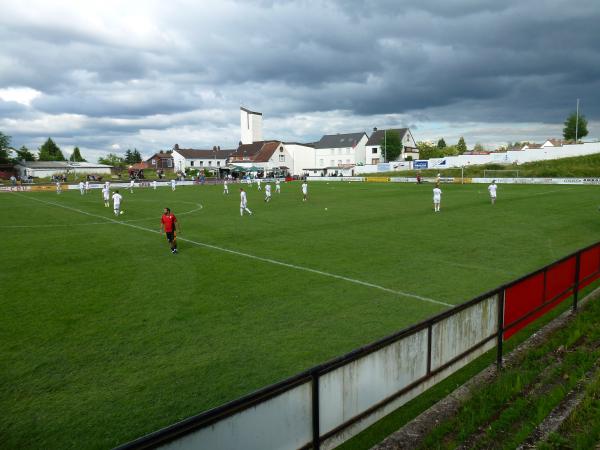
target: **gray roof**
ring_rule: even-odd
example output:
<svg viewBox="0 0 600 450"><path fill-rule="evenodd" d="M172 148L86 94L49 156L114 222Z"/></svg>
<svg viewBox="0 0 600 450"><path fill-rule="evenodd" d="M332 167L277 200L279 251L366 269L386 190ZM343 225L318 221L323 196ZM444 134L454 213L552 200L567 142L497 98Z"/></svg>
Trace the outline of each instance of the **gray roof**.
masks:
<svg viewBox="0 0 600 450"><path fill-rule="evenodd" d="M401 140L403 139L409 128L399 128L401 129L396 129L378 130L373 132L368 141L366 145L368 146L377 145L382 145L384 141L385 134L391 132L389 131L394 131L398 133Z"/></svg>
<svg viewBox="0 0 600 450"><path fill-rule="evenodd" d="M187 159L226 159L233 154L237 150L215 150L193 149L184 149L178 148L174 150L182 156Z"/></svg>
<svg viewBox="0 0 600 450"><path fill-rule="evenodd" d="M315 143L314 146L316 149L331 148L338 148L353 147L357 145L358 143L366 133L364 132L360 132L358 133L339 134L331 135L324 135L321 140Z"/></svg>

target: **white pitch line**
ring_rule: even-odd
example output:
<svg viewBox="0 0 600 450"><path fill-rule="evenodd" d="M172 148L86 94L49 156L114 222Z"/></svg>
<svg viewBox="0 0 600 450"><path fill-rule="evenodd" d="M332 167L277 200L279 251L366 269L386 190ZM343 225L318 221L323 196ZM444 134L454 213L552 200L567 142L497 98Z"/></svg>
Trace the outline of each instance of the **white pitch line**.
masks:
<svg viewBox="0 0 600 450"><path fill-rule="evenodd" d="M391 289L371 283L306 267L254 255L209 244L196 241L178 236L179 241L187 242L197 246L211 249L248 258L281 266L333 278L368 287L394 294L416 299L422 301L449 307L455 306L444 302L405 292ZM20 194L15 194L32 200L70 210L86 215L103 219L115 223L141 230L157 234L162 234L156 230L98 215L75 208L57 203L46 201Z"/></svg>

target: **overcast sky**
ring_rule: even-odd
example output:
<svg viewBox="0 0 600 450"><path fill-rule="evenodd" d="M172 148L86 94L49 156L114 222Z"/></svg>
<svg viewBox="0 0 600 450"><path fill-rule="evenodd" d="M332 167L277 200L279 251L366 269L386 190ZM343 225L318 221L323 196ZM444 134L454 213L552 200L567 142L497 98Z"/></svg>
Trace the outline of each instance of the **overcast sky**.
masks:
<svg viewBox="0 0 600 450"><path fill-rule="evenodd" d="M239 105L263 113L263 138L310 142L330 133L369 131L374 127L410 127L416 140L436 140L443 136L450 145L464 134L469 148L478 142L490 147L514 140L541 140L562 135L562 122L575 108L577 97L589 122L589 139L600 138L600 5L597 0L500 1L486 0L259 1L26 1L0 0L0 131L13 137L12 144L36 149L50 135L68 155L76 144L90 161L107 152L138 148L145 157L174 145L196 148L235 148L239 140Z"/></svg>

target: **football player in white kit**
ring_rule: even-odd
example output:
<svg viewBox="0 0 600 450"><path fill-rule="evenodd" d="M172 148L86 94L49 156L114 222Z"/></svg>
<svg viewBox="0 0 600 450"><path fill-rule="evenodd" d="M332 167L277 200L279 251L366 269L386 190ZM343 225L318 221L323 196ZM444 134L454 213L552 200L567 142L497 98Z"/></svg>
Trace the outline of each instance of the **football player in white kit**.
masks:
<svg viewBox="0 0 600 450"><path fill-rule="evenodd" d="M275 189L276 193L280 194L281 192L280 180L278 179L276 179L275 184Z"/></svg>
<svg viewBox="0 0 600 450"><path fill-rule="evenodd" d="M261 180L260 178L256 178L257 187L259 191L262 190L261 185Z"/></svg>
<svg viewBox="0 0 600 450"><path fill-rule="evenodd" d="M176 181L177 180L173 179L171 181L171 187L172 191L175 191L176 189Z"/></svg>
<svg viewBox="0 0 600 450"><path fill-rule="evenodd" d="M229 194L228 183L227 179L225 179L223 185L223 194L227 194L227 195Z"/></svg>
<svg viewBox="0 0 600 450"><path fill-rule="evenodd" d="M89 181L86 181L85 184L85 189L86 193L88 193L90 189L90 185Z"/></svg>
<svg viewBox="0 0 600 450"><path fill-rule="evenodd" d="M303 200L303 202L307 201L308 191L308 186L306 181L303 181L301 188L302 188Z"/></svg>
<svg viewBox="0 0 600 450"><path fill-rule="evenodd" d="M61 184L58 180L56 183L56 193L59 194L62 192Z"/></svg>
<svg viewBox="0 0 600 450"><path fill-rule="evenodd" d="M113 207L115 216L117 216L121 213L120 209L120 205L122 198L122 196L120 195L118 190L117 189L113 195L112 194L113 203Z"/></svg>
<svg viewBox="0 0 600 450"><path fill-rule="evenodd" d="M497 185L495 184L495 180L493 180L491 185L488 186L488 190L490 195L492 205L494 205L496 200L497 192Z"/></svg>
<svg viewBox="0 0 600 450"><path fill-rule="evenodd" d="M85 186L83 181L79 182L79 188L81 195L84 195L85 193Z"/></svg>
<svg viewBox="0 0 600 450"><path fill-rule="evenodd" d="M110 192L109 188L105 185L102 190L103 198L105 207L109 207L110 205Z"/></svg>
<svg viewBox="0 0 600 450"><path fill-rule="evenodd" d="M131 178L129 186L130 190L130 193L134 193L133 192L135 185L135 181L136 180L132 179Z"/></svg>
<svg viewBox="0 0 600 450"><path fill-rule="evenodd" d="M442 192L438 185L436 183L436 187L433 190L433 194L434 212L439 212L440 210L441 196Z"/></svg>
<svg viewBox="0 0 600 450"><path fill-rule="evenodd" d="M270 202L271 198L271 185L268 183L266 183L265 188L265 197L264 201L266 202Z"/></svg>
<svg viewBox="0 0 600 450"><path fill-rule="evenodd" d="M248 209L247 204L247 197L246 193L243 188L240 188L240 215L243 216L245 210L248 214L253 215L252 211Z"/></svg>
<svg viewBox="0 0 600 450"><path fill-rule="evenodd" d="M156 190L157 188L157 182L155 179L153 182L153 189Z"/></svg>

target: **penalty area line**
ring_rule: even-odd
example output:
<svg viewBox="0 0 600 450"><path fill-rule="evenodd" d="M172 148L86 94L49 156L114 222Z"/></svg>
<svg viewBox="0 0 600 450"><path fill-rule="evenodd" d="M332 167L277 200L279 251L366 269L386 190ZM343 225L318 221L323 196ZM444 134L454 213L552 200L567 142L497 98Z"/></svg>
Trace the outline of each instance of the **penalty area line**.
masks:
<svg viewBox="0 0 600 450"><path fill-rule="evenodd" d="M269 258L262 257L243 252L222 247L185 238L178 236L177 239L197 246L219 251L280 266L324 276L375 289L389 293L447 307L453 307L454 305L419 295L388 288L375 284L356 279L311 268L297 265ZM57 203L46 201L20 194L14 194L42 203L59 207L93 217L100 218L113 223L119 224L140 230L157 234L161 234L159 231L149 228L91 213L75 208Z"/></svg>

